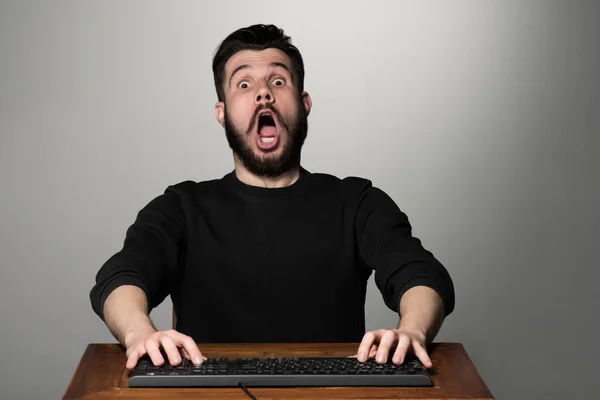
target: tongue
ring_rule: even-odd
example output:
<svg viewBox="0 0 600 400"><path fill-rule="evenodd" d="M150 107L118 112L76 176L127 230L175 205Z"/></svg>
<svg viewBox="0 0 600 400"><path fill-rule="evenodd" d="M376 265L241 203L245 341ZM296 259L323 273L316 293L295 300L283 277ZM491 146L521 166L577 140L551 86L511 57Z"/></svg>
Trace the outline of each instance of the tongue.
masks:
<svg viewBox="0 0 600 400"><path fill-rule="evenodd" d="M260 137L272 137L276 136L277 130L278 129L274 126L270 126L266 125L261 127L258 132Z"/></svg>

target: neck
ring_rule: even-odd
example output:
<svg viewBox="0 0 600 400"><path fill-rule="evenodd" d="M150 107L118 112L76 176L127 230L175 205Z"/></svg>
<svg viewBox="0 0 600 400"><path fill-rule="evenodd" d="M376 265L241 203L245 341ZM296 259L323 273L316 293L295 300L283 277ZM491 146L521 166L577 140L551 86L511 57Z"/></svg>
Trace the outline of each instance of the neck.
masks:
<svg viewBox="0 0 600 400"><path fill-rule="evenodd" d="M247 185L268 188L279 188L291 186L293 184L300 178L300 167L297 166L276 177L270 177L258 176L247 170L240 160L235 157L234 162L236 175L239 180Z"/></svg>

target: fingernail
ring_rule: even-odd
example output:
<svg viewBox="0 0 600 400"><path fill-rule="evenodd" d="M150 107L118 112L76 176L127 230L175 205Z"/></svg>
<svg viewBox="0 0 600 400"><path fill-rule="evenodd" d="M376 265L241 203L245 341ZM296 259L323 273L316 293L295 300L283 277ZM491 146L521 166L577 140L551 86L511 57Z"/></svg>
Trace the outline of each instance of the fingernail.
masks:
<svg viewBox="0 0 600 400"><path fill-rule="evenodd" d="M358 355L358 359L362 361L365 357L365 353L364 352L360 352Z"/></svg>
<svg viewBox="0 0 600 400"><path fill-rule="evenodd" d="M379 355L377 359L379 363L380 361L381 363L385 360L384 359L383 355Z"/></svg>
<svg viewBox="0 0 600 400"><path fill-rule="evenodd" d="M194 359L194 364L196 365L200 365L202 361L200 357L198 356L197 355Z"/></svg>

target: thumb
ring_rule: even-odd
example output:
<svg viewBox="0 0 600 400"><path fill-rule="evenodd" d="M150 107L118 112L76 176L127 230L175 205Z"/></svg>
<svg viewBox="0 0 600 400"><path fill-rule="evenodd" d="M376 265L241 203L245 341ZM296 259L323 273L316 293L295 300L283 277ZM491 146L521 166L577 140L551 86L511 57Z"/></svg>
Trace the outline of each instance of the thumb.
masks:
<svg viewBox="0 0 600 400"><path fill-rule="evenodd" d="M138 353L137 351L133 351L129 356L126 363L126 369L131 370L135 367L139 358Z"/></svg>

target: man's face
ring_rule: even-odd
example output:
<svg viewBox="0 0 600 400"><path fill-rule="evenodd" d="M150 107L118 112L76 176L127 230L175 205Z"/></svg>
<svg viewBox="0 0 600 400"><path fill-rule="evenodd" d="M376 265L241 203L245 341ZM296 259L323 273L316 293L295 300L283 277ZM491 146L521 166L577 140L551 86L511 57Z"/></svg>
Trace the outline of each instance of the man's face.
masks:
<svg viewBox="0 0 600 400"><path fill-rule="evenodd" d="M307 133L307 118L311 105L310 97L306 92L299 94L292 72L292 63L288 56L280 50L272 48L260 51L244 50L233 55L226 64L224 85L225 101L217 103L216 108L217 119L224 126L229 144L236 155L248 170L255 175L265 177L276 177L300 164L300 152Z"/></svg>

